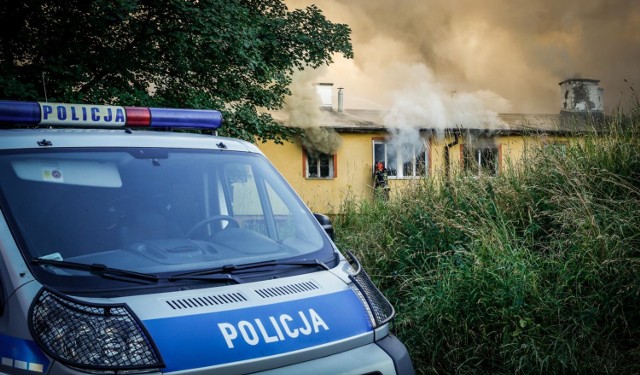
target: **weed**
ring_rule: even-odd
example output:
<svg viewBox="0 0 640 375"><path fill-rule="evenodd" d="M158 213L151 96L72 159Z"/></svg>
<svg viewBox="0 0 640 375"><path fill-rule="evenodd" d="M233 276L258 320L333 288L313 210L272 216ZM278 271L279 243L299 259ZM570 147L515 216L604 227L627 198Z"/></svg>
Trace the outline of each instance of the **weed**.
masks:
<svg viewBox="0 0 640 375"><path fill-rule="evenodd" d="M570 142L561 152L552 148L541 148L528 153L521 164L511 166L498 176L487 178L467 178L464 174L453 176L446 184L430 179L388 202L345 200L335 222L340 247L354 251L368 269L375 282L383 289L398 311L394 329L410 350L417 372L424 374L457 373L461 374L600 373L632 374L640 372L640 140L640 117L636 108L631 116L613 115L603 129Z"/></svg>

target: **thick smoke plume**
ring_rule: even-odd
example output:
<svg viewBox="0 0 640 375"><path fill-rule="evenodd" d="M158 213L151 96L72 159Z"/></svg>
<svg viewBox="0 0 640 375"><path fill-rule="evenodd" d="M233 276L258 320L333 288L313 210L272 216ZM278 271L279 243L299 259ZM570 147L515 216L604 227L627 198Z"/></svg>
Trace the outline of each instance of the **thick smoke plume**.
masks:
<svg viewBox="0 0 640 375"><path fill-rule="evenodd" d="M322 70L317 71L303 71L297 73L290 88L292 95L286 99L284 108L288 115L288 125L303 129L304 135L301 139L302 144L308 153L314 156L321 154L335 154L341 145L342 141L340 136L333 129L325 127L320 127L320 125L327 125L328 117L320 108L322 103L315 87L316 79Z"/></svg>
<svg viewBox="0 0 640 375"><path fill-rule="evenodd" d="M600 87L605 88L605 111L635 103L631 88L640 86L640 70L636 67L640 59L640 2L636 0L549 0L527 1L499 0L458 0L391 1L385 0L324 0L316 3L331 21L345 23L351 26L355 57L352 61L336 57L336 63L321 74L320 80L345 87L344 108L390 109L397 100L397 93L406 89L406 83L417 65L431 74L442 94L454 92L465 96L474 103L495 99L481 110L522 113L559 113L561 100L558 83L567 78L583 77L601 80ZM312 4L313 0L285 0L289 8L299 8ZM440 98L446 107L447 99Z"/></svg>
<svg viewBox="0 0 640 375"><path fill-rule="evenodd" d="M459 128L494 129L505 127L504 123L499 119L497 110L507 108L508 104L505 100L490 92L483 91L471 92L464 92L450 91L438 82L431 71L425 65L419 64L409 66L402 64L396 64L395 71L403 70L407 80L401 84L399 89L393 91L393 104L384 119L384 126L392 132L392 140L396 145L398 150L408 146L417 150L426 147L419 135L419 129L434 129L436 138L443 139L445 129Z"/></svg>

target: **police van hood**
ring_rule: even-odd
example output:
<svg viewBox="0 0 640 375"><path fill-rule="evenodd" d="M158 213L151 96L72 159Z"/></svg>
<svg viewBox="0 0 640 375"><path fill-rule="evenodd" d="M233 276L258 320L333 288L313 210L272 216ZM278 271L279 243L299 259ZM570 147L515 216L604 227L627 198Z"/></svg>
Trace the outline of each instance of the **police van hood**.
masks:
<svg viewBox="0 0 640 375"><path fill-rule="evenodd" d="M372 324L367 311L355 292L340 278L327 270L288 278L222 287L123 298L117 300L128 304L149 333L166 365L165 372L170 372L196 368L225 367L234 364L233 369L226 368L224 373L247 372L318 358L351 349L372 342L374 337Z"/></svg>
<svg viewBox="0 0 640 375"><path fill-rule="evenodd" d="M46 141L47 145L58 148L96 147L157 147L205 149L262 153L256 146L248 142L237 139L215 136L203 136L199 134L166 132L157 132L140 130L80 129L3 129L0 134L0 149L25 149L38 148L38 142Z"/></svg>

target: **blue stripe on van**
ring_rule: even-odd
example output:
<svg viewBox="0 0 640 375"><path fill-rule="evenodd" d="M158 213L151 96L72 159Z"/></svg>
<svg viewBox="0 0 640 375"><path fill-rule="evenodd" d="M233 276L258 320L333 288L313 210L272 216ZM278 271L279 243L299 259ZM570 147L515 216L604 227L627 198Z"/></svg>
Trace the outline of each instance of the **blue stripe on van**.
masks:
<svg viewBox="0 0 640 375"><path fill-rule="evenodd" d="M168 318L147 320L143 322L159 350L167 367L163 371L170 372L217 365L271 356L294 351L328 343L368 332L373 329L366 311L356 295L350 289L340 292L292 301L242 309Z"/></svg>
<svg viewBox="0 0 640 375"><path fill-rule="evenodd" d="M29 371L36 373L47 373L50 364L50 359L42 352L34 341L14 337L0 334L0 370L9 368L14 369L19 369Z"/></svg>

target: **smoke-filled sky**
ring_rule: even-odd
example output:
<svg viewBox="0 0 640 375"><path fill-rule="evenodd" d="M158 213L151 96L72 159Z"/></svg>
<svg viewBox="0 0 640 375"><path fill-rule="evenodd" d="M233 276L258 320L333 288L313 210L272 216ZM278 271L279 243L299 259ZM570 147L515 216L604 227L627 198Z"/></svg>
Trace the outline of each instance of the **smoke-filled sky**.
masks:
<svg viewBox="0 0 640 375"><path fill-rule="evenodd" d="M315 82L333 82L335 88L344 87L344 108L375 109L391 109L404 100L414 101L416 105L442 109L444 113L450 113L462 103L485 113L559 113L561 103L559 82L567 78L580 77L600 80L606 111L635 102L630 86L640 95L640 0L330 0L285 0L289 8L300 8L315 3L331 21L348 24L351 28L355 58L348 61L337 55L334 64L316 72Z"/></svg>

